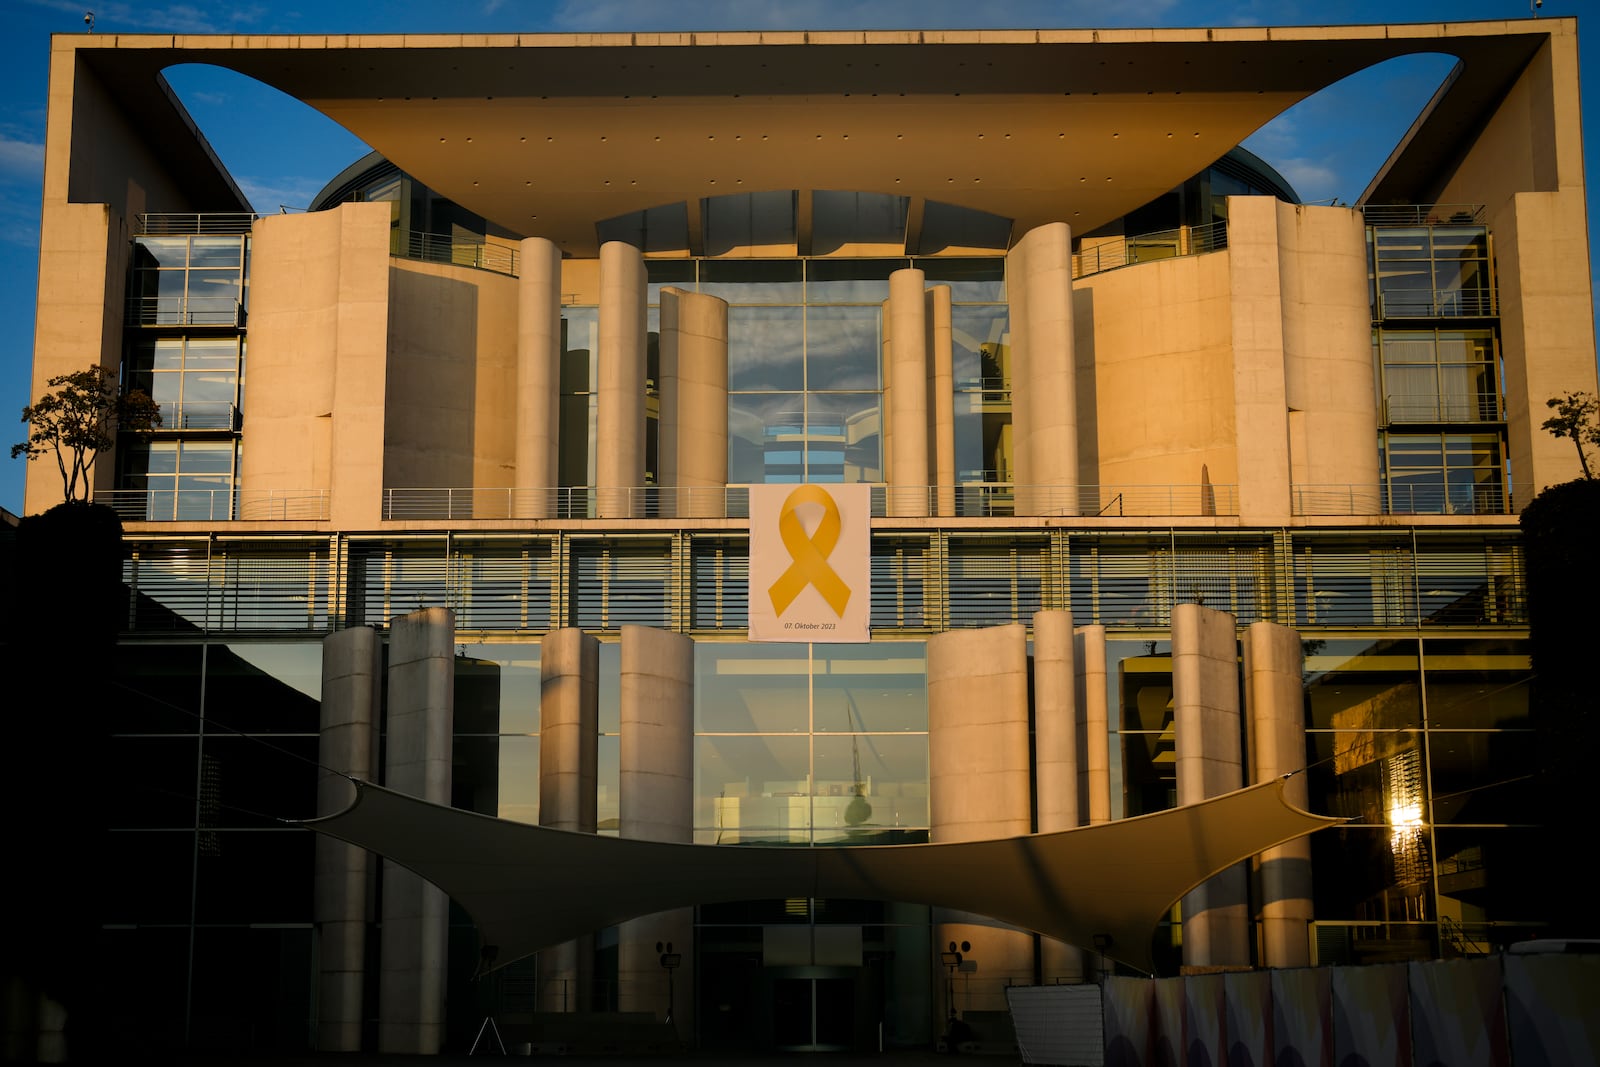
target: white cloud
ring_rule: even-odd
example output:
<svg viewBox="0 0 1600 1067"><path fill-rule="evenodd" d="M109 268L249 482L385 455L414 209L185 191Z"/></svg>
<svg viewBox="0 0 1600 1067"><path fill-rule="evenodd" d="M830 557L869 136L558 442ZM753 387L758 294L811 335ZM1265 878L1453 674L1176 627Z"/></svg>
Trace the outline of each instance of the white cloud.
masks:
<svg viewBox="0 0 1600 1067"><path fill-rule="evenodd" d="M14 139L0 133L0 175L15 175L37 179L41 173L44 159L44 144Z"/></svg>
<svg viewBox="0 0 1600 1067"><path fill-rule="evenodd" d="M1348 181L1331 166L1313 159L1298 158L1276 159L1272 165L1291 185L1304 202L1313 203L1337 197L1350 199L1353 194L1347 187Z"/></svg>
<svg viewBox="0 0 1600 1067"><path fill-rule="evenodd" d="M281 207L292 209L303 209L309 206L312 199L326 184L326 179L285 176L266 180L247 177L236 177L237 184L258 212L273 213Z"/></svg>

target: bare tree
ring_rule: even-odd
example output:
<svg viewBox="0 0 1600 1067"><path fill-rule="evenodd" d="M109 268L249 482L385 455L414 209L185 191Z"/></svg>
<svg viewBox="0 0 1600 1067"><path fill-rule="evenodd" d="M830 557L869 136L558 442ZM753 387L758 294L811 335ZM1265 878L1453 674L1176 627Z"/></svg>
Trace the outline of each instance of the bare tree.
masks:
<svg viewBox="0 0 1600 1067"><path fill-rule="evenodd" d="M112 448L119 428L140 429L161 425L159 405L141 389L119 394L116 372L100 365L50 378L47 383L51 390L22 410L22 421L29 424L28 439L12 446L11 457L25 456L30 460L54 453L63 482L63 495L67 501L87 500L90 492L90 473L100 452Z"/></svg>
<svg viewBox="0 0 1600 1067"><path fill-rule="evenodd" d="M1542 428L1558 438L1569 437L1574 441L1585 478L1594 479L1585 451L1585 445L1600 447L1600 423L1596 420L1600 411L1600 404L1594 394L1578 391L1547 399L1547 407L1556 409L1557 414L1543 422Z"/></svg>

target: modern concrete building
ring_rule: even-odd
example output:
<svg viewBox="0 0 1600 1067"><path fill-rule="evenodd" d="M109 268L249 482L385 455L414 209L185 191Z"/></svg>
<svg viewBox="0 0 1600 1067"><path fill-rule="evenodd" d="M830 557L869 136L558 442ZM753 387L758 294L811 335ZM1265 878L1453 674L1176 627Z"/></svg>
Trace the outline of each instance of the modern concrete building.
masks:
<svg viewBox="0 0 1600 1067"><path fill-rule="evenodd" d="M1101 823L1183 804L1292 771L1306 806L1351 820L1221 875L1186 896L1156 935L1163 970L1286 967L1483 953L1537 930L1526 609L1516 512L1536 491L1577 475L1570 447L1539 429L1545 397L1596 385L1574 21L1178 30L303 37L67 36L54 38L33 385L96 361L162 403L161 427L124 434L94 489L124 517L128 600L115 676L128 705L111 750L129 772L107 859L128 881L105 905L103 969L119 986L115 1023L152 1044L425 1051L469 1046L484 1017L537 1019L545 1035L674 1031L706 1048L926 1046L957 1016L983 1034L1010 983L1092 980L1114 965L1096 951L929 906L792 896L645 915L474 979L478 946L468 917L407 871L270 819L338 809L350 774L493 816L588 833L727 846L960 841ZM843 645L746 641L749 484L871 483L871 643ZM262 80L339 121L374 148L301 213L257 216L161 79L163 68L210 63ZM1427 51L1460 61L1354 206L1309 206L1240 140L1299 100L1376 63ZM57 502L53 472L36 467L26 488L29 513Z"/></svg>

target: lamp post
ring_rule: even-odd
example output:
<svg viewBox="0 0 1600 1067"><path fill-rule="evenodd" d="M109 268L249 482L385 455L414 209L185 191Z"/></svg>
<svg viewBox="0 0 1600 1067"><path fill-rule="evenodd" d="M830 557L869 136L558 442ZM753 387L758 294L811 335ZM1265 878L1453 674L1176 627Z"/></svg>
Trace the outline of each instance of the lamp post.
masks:
<svg viewBox="0 0 1600 1067"><path fill-rule="evenodd" d="M671 942L656 942L656 949L659 954L659 961L662 968L666 970L668 976L669 994L666 1021L669 1025L673 1024L675 995L674 984L674 972L682 963L682 955L673 951L673 946Z"/></svg>
<svg viewBox="0 0 1600 1067"><path fill-rule="evenodd" d="M955 1051L957 1021L957 1014L954 1002L954 976L961 968L964 958L964 953L970 952L971 947L970 942L964 941L960 943L959 950L956 942L950 941L947 950L940 953L941 963L947 968L947 1023L946 1040L951 1052Z"/></svg>

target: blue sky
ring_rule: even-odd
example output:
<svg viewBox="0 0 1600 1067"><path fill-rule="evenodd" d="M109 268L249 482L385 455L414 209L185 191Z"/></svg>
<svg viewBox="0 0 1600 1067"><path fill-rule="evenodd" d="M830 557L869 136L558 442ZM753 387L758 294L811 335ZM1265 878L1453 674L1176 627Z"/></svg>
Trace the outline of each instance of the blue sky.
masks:
<svg viewBox="0 0 1600 1067"><path fill-rule="evenodd" d="M96 32L266 33L618 31L676 29L849 29L1272 25L1454 21L1529 17L1530 0L1393 0L1389 2L1190 2L1186 0L1053 0L781 0L701 0L695 5L654 0L294 0L170 3L153 0L0 0L7 28L0 79L0 312L0 428L0 507L20 513L25 463L8 458L9 446L26 433L17 416L29 398L50 33L84 31L84 11L94 9ZM1306 202L1354 201L1447 72L1449 61L1433 56L1393 62L1351 78L1298 106L1255 134L1246 145L1286 175ZM366 151L360 141L304 106L239 76L204 67L170 71L169 80L258 211L304 207L329 178ZM1600 113L1600 28L1580 24L1586 172L1600 183L1600 142L1593 125ZM1594 0L1545 0L1540 17L1587 14ZM1600 245L1600 212L1590 196L1590 248Z"/></svg>

